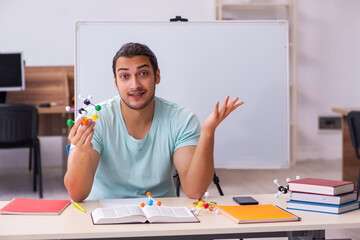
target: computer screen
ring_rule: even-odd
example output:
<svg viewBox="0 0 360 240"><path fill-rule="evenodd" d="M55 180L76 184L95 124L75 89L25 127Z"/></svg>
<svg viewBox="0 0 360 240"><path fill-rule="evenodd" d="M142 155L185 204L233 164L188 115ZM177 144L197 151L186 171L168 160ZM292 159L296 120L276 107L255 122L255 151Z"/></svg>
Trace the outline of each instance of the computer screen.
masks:
<svg viewBox="0 0 360 240"><path fill-rule="evenodd" d="M16 91L23 90L25 89L24 72L24 63L22 55L22 53L0 53L0 92L9 91Z"/></svg>

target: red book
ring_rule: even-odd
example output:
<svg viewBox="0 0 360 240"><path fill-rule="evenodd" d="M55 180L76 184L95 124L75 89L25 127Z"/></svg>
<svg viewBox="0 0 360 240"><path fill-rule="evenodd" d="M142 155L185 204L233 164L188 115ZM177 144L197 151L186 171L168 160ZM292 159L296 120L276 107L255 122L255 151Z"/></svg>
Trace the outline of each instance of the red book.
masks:
<svg viewBox="0 0 360 240"><path fill-rule="evenodd" d="M290 191L303 192L319 194L328 195L338 195L346 193L353 192L354 190L354 183L346 181L332 180L325 179L309 178L305 178L303 179L291 181L288 183Z"/></svg>
<svg viewBox="0 0 360 240"><path fill-rule="evenodd" d="M51 215L60 215L64 210L70 203L70 200L53 200L35 199L15 198L12 200L0 210L0 214L30 214Z"/></svg>

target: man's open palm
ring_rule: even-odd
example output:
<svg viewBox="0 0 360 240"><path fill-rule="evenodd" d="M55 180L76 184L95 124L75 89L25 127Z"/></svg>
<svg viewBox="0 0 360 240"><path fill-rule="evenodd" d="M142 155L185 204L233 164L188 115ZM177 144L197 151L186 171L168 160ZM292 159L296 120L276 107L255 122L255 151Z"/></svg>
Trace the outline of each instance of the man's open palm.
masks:
<svg viewBox="0 0 360 240"><path fill-rule="evenodd" d="M219 101L216 102L214 112L209 115L207 119L203 122L202 129L204 131L215 131L216 127L233 111L245 102L237 102L239 98L235 97L232 101L228 102L229 100L229 96L227 96L224 101L219 111Z"/></svg>

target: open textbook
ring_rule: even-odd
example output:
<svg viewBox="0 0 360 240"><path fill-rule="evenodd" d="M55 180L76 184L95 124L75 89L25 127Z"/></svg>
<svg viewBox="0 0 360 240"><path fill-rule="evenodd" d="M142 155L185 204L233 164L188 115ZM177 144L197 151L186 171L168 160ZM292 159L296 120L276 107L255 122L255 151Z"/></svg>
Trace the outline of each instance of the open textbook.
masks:
<svg viewBox="0 0 360 240"><path fill-rule="evenodd" d="M97 208L91 213L94 224L108 224L131 223L143 223L148 222L152 223L171 222L199 222L198 218L186 207L176 207L154 206L147 206L143 207L136 205L126 205L122 206L118 206L113 208Z"/></svg>

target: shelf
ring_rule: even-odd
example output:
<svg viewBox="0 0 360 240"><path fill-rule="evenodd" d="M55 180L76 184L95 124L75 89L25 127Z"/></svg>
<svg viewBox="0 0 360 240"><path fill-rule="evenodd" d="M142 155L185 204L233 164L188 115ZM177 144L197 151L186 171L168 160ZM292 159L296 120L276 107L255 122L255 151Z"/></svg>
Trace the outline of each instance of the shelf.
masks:
<svg viewBox="0 0 360 240"><path fill-rule="evenodd" d="M257 7L261 8L266 7L264 8L275 7L290 7L290 4L286 3L252 3L243 3L245 2L241 3L222 4L222 7L229 7L234 8L234 7L238 8L247 7Z"/></svg>

